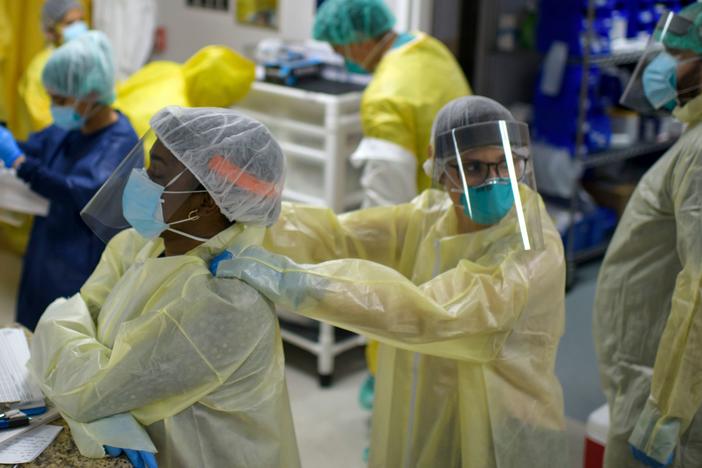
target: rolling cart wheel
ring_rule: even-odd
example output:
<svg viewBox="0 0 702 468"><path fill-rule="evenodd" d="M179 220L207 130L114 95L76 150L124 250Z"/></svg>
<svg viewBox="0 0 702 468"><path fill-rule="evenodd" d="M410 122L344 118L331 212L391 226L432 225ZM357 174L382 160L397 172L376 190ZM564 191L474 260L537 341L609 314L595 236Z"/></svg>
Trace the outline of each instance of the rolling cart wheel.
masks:
<svg viewBox="0 0 702 468"><path fill-rule="evenodd" d="M320 387L325 388L327 388L331 387L333 379L333 375L331 374L318 374L319 382Z"/></svg>

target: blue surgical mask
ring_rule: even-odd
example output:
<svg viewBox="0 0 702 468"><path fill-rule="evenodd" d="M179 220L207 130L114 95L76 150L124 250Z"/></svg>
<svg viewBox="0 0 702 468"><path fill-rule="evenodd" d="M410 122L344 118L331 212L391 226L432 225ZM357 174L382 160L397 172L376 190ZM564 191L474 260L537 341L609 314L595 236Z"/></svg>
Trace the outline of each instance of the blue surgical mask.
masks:
<svg viewBox="0 0 702 468"><path fill-rule="evenodd" d="M65 130L75 130L81 128L85 123L86 119L75 111L74 107L51 105L50 110L55 125Z"/></svg>
<svg viewBox="0 0 702 468"><path fill-rule="evenodd" d="M673 110L677 105L677 63L676 59L666 52L661 52L655 59L648 64L644 70L642 83L645 95L651 105L656 109L662 109Z"/></svg>
<svg viewBox="0 0 702 468"><path fill-rule="evenodd" d="M469 210L465 193L461 194L461 202L464 208L464 213L475 222L482 225L491 225L497 223L509 212L513 205L514 199L510 181L507 177L492 180L485 184L478 187L468 187L468 195L470 198L470 208Z"/></svg>
<svg viewBox="0 0 702 468"><path fill-rule="evenodd" d="M345 68L348 72L357 74L368 75L369 73L368 71L355 62L345 57L344 62Z"/></svg>
<svg viewBox="0 0 702 468"><path fill-rule="evenodd" d="M87 24L83 21L76 21L71 24L62 30L62 35L63 43L66 43L80 36L89 31Z"/></svg>
<svg viewBox="0 0 702 468"><path fill-rule="evenodd" d="M168 230L204 243L209 239L200 238L171 228L172 225L198 220L199 216L195 213L191 213L186 219L170 223L164 221L162 205L162 194L167 193L197 193L206 192L205 190L191 191L165 191L167 187L173 184L185 171L180 173L164 186L152 181L144 169L133 169L125 186L122 197L122 204L123 216L136 231L144 237L150 239L155 238L165 231Z"/></svg>

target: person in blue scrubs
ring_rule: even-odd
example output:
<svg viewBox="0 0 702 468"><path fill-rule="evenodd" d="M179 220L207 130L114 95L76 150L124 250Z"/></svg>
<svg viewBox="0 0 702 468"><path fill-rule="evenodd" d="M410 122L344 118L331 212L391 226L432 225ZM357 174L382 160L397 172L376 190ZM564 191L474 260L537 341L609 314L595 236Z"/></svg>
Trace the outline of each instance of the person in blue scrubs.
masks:
<svg viewBox="0 0 702 468"><path fill-rule="evenodd" d="M24 261L17 306L17 321L33 330L46 307L57 298L76 294L97 265L105 245L81 219L80 212L139 139L126 117L111 107L114 97L114 68L110 43L103 33L92 31L58 48L46 64L42 76L42 81L51 98L52 125L30 136L26 142L15 142L7 130L2 129L0 153L5 166L15 168L19 177L28 183L32 190L51 201L47 217L36 217Z"/></svg>

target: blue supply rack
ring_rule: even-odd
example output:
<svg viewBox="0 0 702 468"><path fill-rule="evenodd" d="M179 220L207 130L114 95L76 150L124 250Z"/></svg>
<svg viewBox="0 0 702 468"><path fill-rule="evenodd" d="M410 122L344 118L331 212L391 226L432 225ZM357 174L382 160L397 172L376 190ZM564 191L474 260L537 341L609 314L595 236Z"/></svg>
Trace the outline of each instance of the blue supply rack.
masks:
<svg viewBox="0 0 702 468"><path fill-rule="evenodd" d="M607 110L619 99L614 95L622 93L617 84L601 72L606 67L624 65L634 66L644 51L619 54L612 54L611 33L615 27L620 27L618 33L629 39L651 34L659 17L664 10L678 11L693 0L539 0L540 19L537 34L537 49L545 55L556 41L567 45L569 60L564 67L560 90L556 93L545 94L538 86L535 94L533 131L535 140L566 149L585 169L665 151L674 141L638 143L629 148L610 150L611 125ZM576 263L602 255L605 251L615 224L610 211L598 211L587 216L576 216L580 209L577 193L582 187L579 180L570 202L570 220L567 232L563 233L569 275L568 282L573 281ZM627 23L622 32L622 21ZM578 117L569 119L568 115Z"/></svg>

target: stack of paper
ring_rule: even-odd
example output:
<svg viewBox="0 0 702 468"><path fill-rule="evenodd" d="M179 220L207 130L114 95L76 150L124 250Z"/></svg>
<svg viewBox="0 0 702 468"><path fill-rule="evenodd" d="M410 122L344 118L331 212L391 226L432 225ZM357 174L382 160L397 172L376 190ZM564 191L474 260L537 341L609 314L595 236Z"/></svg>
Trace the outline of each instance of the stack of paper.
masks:
<svg viewBox="0 0 702 468"><path fill-rule="evenodd" d="M27 184L17 177L14 170L0 168L0 209L21 213L43 216L48 215L49 205L49 201L31 190Z"/></svg>
<svg viewBox="0 0 702 468"><path fill-rule="evenodd" d="M14 464L29 463L39 456L51 443L62 429L60 426L48 425L44 425L39 427L33 428L20 437L16 437L6 442L0 443L0 464ZM0 431L0 438L4 434Z"/></svg>
<svg viewBox="0 0 702 468"><path fill-rule="evenodd" d="M26 366L30 356L29 347L24 333L21 329L7 328L0 330L0 413L15 408L23 410L29 414L30 410L44 410L45 403L40 389L32 381ZM43 426L48 422L58 417L58 410L50 409L44 413L31 417L29 425L13 429L0 429L0 464L28 463L38 456L53 440L60 431L62 427L52 426Z"/></svg>
<svg viewBox="0 0 702 468"><path fill-rule="evenodd" d="M9 328L0 330L0 403L6 403L26 402L44 399L41 390L31 381L26 365L30 357L27 341L23 331L19 329Z"/></svg>

